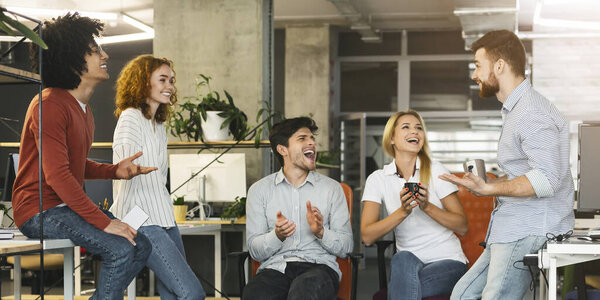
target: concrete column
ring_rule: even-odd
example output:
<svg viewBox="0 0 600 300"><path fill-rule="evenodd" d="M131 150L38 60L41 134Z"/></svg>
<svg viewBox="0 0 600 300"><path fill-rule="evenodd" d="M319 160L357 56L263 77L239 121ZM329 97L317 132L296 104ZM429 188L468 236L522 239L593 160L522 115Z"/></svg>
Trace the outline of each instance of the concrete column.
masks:
<svg viewBox="0 0 600 300"><path fill-rule="evenodd" d="M330 76L333 71L333 63L330 58L330 30L329 25L314 26L290 27L286 28L285 81L285 114L286 118L301 116L307 116L311 114L319 127L319 133L317 137L317 151L330 150L330 126L333 121L330 112Z"/></svg>
<svg viewBox="0 0 600 300"><path fill-rule="evenodd" d="M256 114L262 103L263 95L263 48L262 44L263 34L263 0L154 0L154 22L155 36L153 45L154 55L168 58L174 61L179 99L179 103L184 103L184 96L195 96L195 77L201 73L212 77L211 88L220 92L224 96L223 89L227 90L232 96L237 106L247 114L250 125L255 125ZM261 151L256 149L233 151L246 153L247 179L249 184L261 178ZM187 153L196 153L198 150L189 150ZM186 153L184 150L175 150L179 153ZM174 142L177 138L169 137Z"/></svg>

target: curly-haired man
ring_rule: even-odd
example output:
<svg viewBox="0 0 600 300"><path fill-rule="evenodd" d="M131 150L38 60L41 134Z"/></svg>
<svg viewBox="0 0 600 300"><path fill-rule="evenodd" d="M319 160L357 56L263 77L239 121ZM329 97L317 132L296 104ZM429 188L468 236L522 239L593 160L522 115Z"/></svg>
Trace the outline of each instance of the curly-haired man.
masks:
<svg viewBox="0 0 600 300"><path fill-rule="evenodd" d="M76 13L66 15L44 23L42 37L48 46L42 53L42 81L46 88L42 92L42 148L43 233L45 238L70 239L74 244L82 246L91 253L101 256L102 262L97 287L92 299L122 299L126 286L145 265L152 248L147 238L109 213L101 211L86 195L83 189L83 179L129 179L137 175L151 172L157 169L133 164L133 160L141 156L141 152L116 164L99 164L86 158L91 147L94 131L94 121L88 102L96 86L109 77L106 64L108 56L93 39L103 30L103 24L96 20L80 16ZM35 95L27 111L21 139L19 170L14 184L13 203L15 221L20 230L31 239L40 237L39 188L39 95ZM32 52L35 61L37 49L34 45Z"/></svg>

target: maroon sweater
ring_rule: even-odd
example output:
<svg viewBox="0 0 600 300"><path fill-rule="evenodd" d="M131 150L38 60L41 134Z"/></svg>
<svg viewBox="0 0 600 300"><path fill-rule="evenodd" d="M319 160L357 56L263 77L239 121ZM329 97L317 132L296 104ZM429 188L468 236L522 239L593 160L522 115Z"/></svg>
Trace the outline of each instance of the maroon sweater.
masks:
<svg viewBox="0 0 600 300"><path fill-rule="evenodd" d="M64 203L84 219L98 229L102 230L110 223L110 219L88 198L83 189L84 179L114 179L117 165L101 164L88 160L87 156L92 144L95 126L91 110L88 106L85 114L78 102L68 91L58 88L47 88L42 92L43 126L42 146L43 152L43 210L48 209ZM24 223L39 212L38 145L39 96L35 95L28 108L21 138L18 172L14 184L12 201L16 225L20 227Z"/></svg>

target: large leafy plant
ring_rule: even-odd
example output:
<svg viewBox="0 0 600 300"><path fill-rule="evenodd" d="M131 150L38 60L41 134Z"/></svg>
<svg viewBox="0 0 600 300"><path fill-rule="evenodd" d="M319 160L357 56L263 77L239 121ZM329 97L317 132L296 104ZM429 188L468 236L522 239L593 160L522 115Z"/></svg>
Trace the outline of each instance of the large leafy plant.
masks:
<svg viewBox="0 0 600 300"><path fill-rule="evenodd" d="M4 13L7 9L0 7L0 30L1 30L12 36L18 36L17 32L29 39L34 43L38 45L44 49L48 49L47 45L44 42L38 35L37 33L30 29L26 26L18 21L8 16Z"/></svg>
<svg viewBox="0 0 600 300"><path fill-rule="evenodd" d="M232 96L224 89L225 98L221 97L220 93L211 89L210 84L211 77L201 74L200 73L196 79L196 96L189 97L185 97L186 102L181 105L181 110L175 113L169 122L169 126L173 135L178 137L196 141L200 140L204 141L202 136L201 119L206 121L207 117L207 111L220 111L219 116L226 119L221 126L221 129L228 127L231 134L236 141L243 140L249 131L246 114L236 107Z"/></svg>

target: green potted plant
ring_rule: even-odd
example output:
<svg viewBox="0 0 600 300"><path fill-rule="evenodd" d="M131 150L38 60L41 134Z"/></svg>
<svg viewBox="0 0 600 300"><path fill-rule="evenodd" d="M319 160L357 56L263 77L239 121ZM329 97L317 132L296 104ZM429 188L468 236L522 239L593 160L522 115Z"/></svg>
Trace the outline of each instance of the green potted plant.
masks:
<svg viewBox="0 0 600 300"><path fill-rule="evenodd" d="M175 196L175 197L173 201L174 213L176 222L182 222L186 220L187 206L184 201L184 197L182 195L181 197Z"/></svg>
<svg viewBox="0 0 600 300"><path fill-rule="evenodd" d="M246 197L239 197L239 196L235 198L235 202L231 205L226 208L225 209L221 217L223 219L231 219L235 218L239 219L245 217L246 212L245 208L246 202Z"/></svg>
<svg viewBox="0 0 600 300"><path fill-rule="evenodd" d="M200 73L196 79L196 92L197 96L185 97L186 102L181 105L181 111L175 113L169 122L169 126L173 135L187 138L188 140L216 141L227 140L230 133L235 141L243 140L248 132L247 115L235 106L232 96L224 89L225 98L221 97L220 93L211 89L210 84L211 77Z"/></svg>

